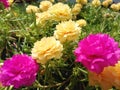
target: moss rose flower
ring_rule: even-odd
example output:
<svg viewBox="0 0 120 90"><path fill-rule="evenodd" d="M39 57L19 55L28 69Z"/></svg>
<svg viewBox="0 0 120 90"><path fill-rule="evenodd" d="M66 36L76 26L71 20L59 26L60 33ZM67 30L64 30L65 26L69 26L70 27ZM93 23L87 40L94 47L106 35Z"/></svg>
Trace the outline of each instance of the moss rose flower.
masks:
<svg viewBox="0 0 120 90"><path fill-rule="evenodd" d="M101 5L101 1L99 0L93 0L92 3L93 6L97 7Z"/></svg>
<svg viewBox="0 0 120 90"><path fill-rule="evenodd" d="M89 78L89 85L93 86L98 85L103 89L101 90L108 90L112 88L113 86L117 89L120 90L120 61L118 61L118 63L114 66L105 67L102 73L98 74L97 74L93 72L89 72L89 76L88 74Z"/></svg>
<svg viewBox="0 0 120 90"><path fill-rule="evenodd" d="M53 6L51 5L53 4L49 1L41 1L39 7L41 11L47 11L49 7Z"/></svg>
<svg viewBox="0 0 120 90"><path fill-rule="evenodd" d="M32 5L28 5L26 8L26 12L29 13L35 13L39 12L39 8L36 6Z"/></svg>
<svg viewBox="0 0 120 90"><path fill-rule="evenodd" d="M32 85L36 78L37 73L38 69L38 66L36 62L29 56L25 54L20 55L18 54L16 55L15 55L11 58L6 60L0 69L0 82L1 82L3 86L8 86L12 85L16 88L18 88L24 86L28 86Z"/></svg>
<svg viewBox="0 0 120 90"><path fill-rule="evenodd" d="M83 6L81 5L83 4L77 3L77 5L76 3L72 9L72 14L74 15L78 15L80 12Z"/></svg>
<svg viewBox="0 0 120 90"><path fill-rule="evenodd" d="M47 12L38 13L34 14L36 15L36 25L42 27L46 25L47 21L50 21L51 15L46 11Z"/></svg>
<svg viewBox="0 0 120 90"><path fill-rule="evenodd" d="M55 29L54 35L56 39L60 40L61 43L63 43L67 41L73 41L77 39L78 38L81 31L81 29L77 23L74 21L70 20L68 21L63 22L59 23L56 27L56 31Z"/></svg>
<svg viewBox="0 0 120 90"><path fill-rule="evenodd" d="M48 11L51 15L52 16L51 19L57 21L63 21L68 20L72 18L72 14L71 9L67 4L60 3L56 3L58 4L55 4L48 9Z"/></svg>
<svg viewBox="0 0 120 90"><path fill-rule="evenodd" d="M83 27L87 25L87 24L86 20L82 19L78 20L77 19L76 23L79 24L80 27Z"/></svg>
<svg viewBox="0 0 120 90"><path fill-rule="evenodd" d="M55 58L57 59L61 57L62 56L63 46L60 42L60 41L57 40L53 37L45 37L41 39L41 40L34 43L34 47L32 49L32 57L37 60L38 63L44 64L49 60Z"/></svg>
<svg viewBox="0 0 120 90"><path fill-rule="evenodd" d="M120 8L119 4L112 4L110 7L111 9L115 11L119 11L120 9Z"/></svg>
<svg viewBox="0 0 120 90"><path fill-rule="evenodd" d="M74 53L76 57L76 62L80 62L89 70L97 73L101 73L103 71L104 67L110 66L114 66L117 62L120 57L120 47L119 49L118 44L119 43L115 42L115 40L108 35L106 34L92 34L90 35L79 42L78 46L74 52Z"/></svg>

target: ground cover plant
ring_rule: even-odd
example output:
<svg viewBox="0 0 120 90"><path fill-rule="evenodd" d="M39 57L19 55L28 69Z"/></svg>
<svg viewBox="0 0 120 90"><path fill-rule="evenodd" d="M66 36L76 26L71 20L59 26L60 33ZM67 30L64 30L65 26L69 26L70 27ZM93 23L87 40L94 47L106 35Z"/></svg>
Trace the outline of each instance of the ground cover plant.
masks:
<svg viewBox="0 0 120 90"><path fill-rule="evenodd" d="M14 1L10 0L8 1L4 0L0 0L0 90L119 90L120 88L120 26L120 3L115 3L111 0L100 1L98 0L94 0L90 2L86 0L76 0L75 2L71 2L68 0L52 0L30 1Z"/></svg>

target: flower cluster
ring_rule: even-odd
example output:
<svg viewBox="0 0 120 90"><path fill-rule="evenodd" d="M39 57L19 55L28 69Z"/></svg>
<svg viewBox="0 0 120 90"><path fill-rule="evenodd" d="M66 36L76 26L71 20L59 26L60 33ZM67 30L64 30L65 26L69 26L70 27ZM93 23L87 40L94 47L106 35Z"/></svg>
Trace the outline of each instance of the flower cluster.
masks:
<svg viewBox="0 0 120 90"><path fill-rule="evenodd" d="M118 61L118 60L120 57L120 47L119 49L118 44L119 43L115 42L115 40L108 35L106 34L92 34L90 35L79 42L78 47L76 48L74 53L76 57L76 62L80 62L90 71L92 71L96 73L101 73L103 71L104 67L110 66L114 66Z"/></svg>
<svg viewBox="0 0 120 90"><path fill-rule="evenodd" d="M118 4L113 4L109 7L113 10L118 11L120 10L120 3L116 3Z"/></svg>
<svg viewBox="0 0 120 90"><path fill-rule="evenodd" d="M34 61L36 60L31 59L33 58L25 54L19 55L21 54L16 54L18 55L14 55L12 58L5 60L4 64L0 67L0 82L1 82L3 86L9 86L13 85L16 89L17 88L24 86L31 86L33 83L35 81L38 70L38 66L36 62Z"/></svg>

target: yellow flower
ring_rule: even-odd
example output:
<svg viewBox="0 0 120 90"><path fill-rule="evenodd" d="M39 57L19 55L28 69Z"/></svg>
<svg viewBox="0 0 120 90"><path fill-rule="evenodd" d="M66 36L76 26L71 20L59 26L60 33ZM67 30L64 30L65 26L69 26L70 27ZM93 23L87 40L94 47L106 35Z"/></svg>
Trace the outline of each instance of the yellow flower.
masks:
<svg viewBox="0 0 120 90"><path fill-rule="evenodd" d="M11 4L15 1L13 0L8 0L9 5L13 5Z"/></svg>
<svg viewBox="0 0 120 90"><path fill-rule="evenodd" d="M99 85L102 89L103 90L108 90L112 88L112 86L116 87L116 89L120 89L120 61L114 66L110 66L105 68L103 72L99 74L97 74L93 72L89 72L89 84L92 86Z"/></svg>
<svg viewBox="0 0 120 90"><path fill-rule="evenodd" d="M119 5L119 11L120 9L120 3L117 3L118 7Z"/></svg>
<svg viewBox="0 0 120 90"><path fill-rule="evenodd" d="M34 14L36 15L36 25L39 26L44 26L46 23L46 21L50 20L51 15L47 12L41 12L43 13L38 13Z"/></svg>
<svg viewBox="0 0 120 90"><path fill-rule="evenodd" d="M53 37L45 37L41 39L41 40L34 43L34 47L32 49L32 55L33 59L34 59L39 63L44 64L51 59L56 58L54 59L58 59L62 56L63 46L60 42L60 41L57 40Z"/></svg>
<svg viewBox="0 0 120 90"><path fill-rule="evenodd" d="M80 3L84 5L87 4L88 1L86 0L76 0L77 3Z"/></svg>
<svg viewBox="0 0 120 90"><path fill-rule="evenodd" d="M82 5L80 4L75 4L75 5L72 9L72 14L75 15L79 14L82 8Z"/></svg>
<svg viewBox="0 0 120 90"><path fill-rule="evenodd" d="M49 7L53 6L51 5L53 4L49 1L41 1L39 7L41 11L47 11Z"/></svg>
<svg viewBox="0 0 120 90"><path fill-rule="evenodd" d="M79 25L75 22L70 20L65 22L59 23L56 27L56 31L54 33L55 38L61 41L61 43L64 43L66 41L73 41L77 39L78 38L81 31L81 28L77 26Z"/></svg>
<svg viewBox="0 0 120 90"><path fill-rule="evenodd" d="M50 19L57 21L61 21L68 20L72 18L71 8L66 4L60 3L56 3L58 4L55 4L48 9L48 11L52 16L52 18Z"/></svg>
<svg viewBox="0 0 120 90"><path fill-rule="evenodd" d="M119 4L112 4L110 7L111 9L115 11L119 11L120 9L118 5Z"/></svg>
<svg viewBox="0 0 120 90"><path fill-rule="evenodd" d="M102 4L104 7L108 7L109 5L110 4L106 1L103 1Z"/></svg>
<svg viewBox="0 0 120 90"><path fill-rule="evenodd" d="M110 0L106 0L102 2L102 5L105 7L107 7L114 1Z"/></svg>
<svg viewBox="0 0 120 90"><path fill-rule="evenodd" d="M26 9L26 12L29 13L35 13L39 12L39 8L36 6L32 5L28 5Z"/></svg>
<svg viewBox="0 0 120 90"><path fill-rule="evenodd" d="M93 0L92 3L93 6L97 7L101 5L101 4L100 0Z"/></svg>
<svg viewBox="0 0 120 90"><path fill-rule="evenodd" d="M83 19L79 19L81 20L77 20L76 23L81 27L88 25L87 24L87 22Z"/></svg>

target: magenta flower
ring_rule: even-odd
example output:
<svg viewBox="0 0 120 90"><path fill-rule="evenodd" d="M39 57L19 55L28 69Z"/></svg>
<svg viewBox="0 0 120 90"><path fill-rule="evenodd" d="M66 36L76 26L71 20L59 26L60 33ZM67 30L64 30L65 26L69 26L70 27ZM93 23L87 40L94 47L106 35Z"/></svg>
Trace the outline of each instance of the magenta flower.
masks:
<svg viewBox="0 0 120 90"><path fill-rule="evenodd" d="M0 82L1 82L3 86L8 86L12 85L16 88L18 88L24 86L31 86L33 83L35 81L38 70L38 64L34 61L36 60L34 60L29 56L25 54L19 55L21 54L16 54L18 55L14 55L11 59L6 60L0 69Z"/></svg>
<svg viewBox="0 0 120 90"><path fill-rule="evenodd" d="M8 0L0 0L0 4L1 2L6 8L9 7L9 3Z"/></svg>
<svg viewBox="0 0 120 90"><path fill-rule="evenodd" d="M115 42L115 40L108 35L106 34L92 34L90 35L79 42L78 47L75 49L74 53L76 57L76 62L80 62L89 70L97 73L101 73L103 71L104 67L110 66L114 66L117 62L119 58L120 60L120 49L117 42Z"/></svg>

